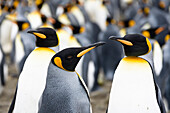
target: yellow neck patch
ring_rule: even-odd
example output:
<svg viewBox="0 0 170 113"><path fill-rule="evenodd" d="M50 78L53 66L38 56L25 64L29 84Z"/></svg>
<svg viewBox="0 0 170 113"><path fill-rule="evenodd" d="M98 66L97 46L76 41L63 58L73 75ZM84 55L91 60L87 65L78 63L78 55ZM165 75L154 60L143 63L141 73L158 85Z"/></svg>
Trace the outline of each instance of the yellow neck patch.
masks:
<svg viewBox="0 0 170 113"><path fill-rule="evenodd" d="M91 50L95 48L95 46L93 47L86 49L78 54L77 57L81 57L82 56Z"/></svg>
<svg viewBox="0 0 170 113"><path fill-rule="evenodd" d="M35 4L36 2L36 5L40 5L42 2L42 0L36 0Z"/></svg>
<svg viewBox="0 0 170 113"><path fill-rule="evenodd" d="M16 9L19 3L19 1L15 1L14 0L13 5Z"/></svg>
<svg viewBox="0 0 170 113"><path fill-rule="evenodd" d="M118 39L116 40L124 44L129 46L133 46L133 45L130 41Z"/></svg>
<svg viewBox="0 0 170 113"><path fill-rule="evenodd" d="M25 29L29 28L29 24L28 23L24 23L22 26L22 30L27 30Z"/></svg>
<svg viewBox="0 0 170 113"><path fill-rule="evenodd" d="M144 10L145 14L147 14L148 15L150 11L151 10L147 7L145 7Z"/></svg>
<svg viewBox="0 0 170 113"><path fill-rule="evenodd" d="M81 27L79 31L81 33L85 32L85 28L83 27Z"/></svg>
<svg viewBox="0 0 170 113"><path fill-rule="evenodd" d="M38 33L32 33L35 35L43 39L46 39L46 36L44 34Z"/></svg>
<svg viewBox="0 0 170 113"><path fill-rule="evenodd" d="M50 24L44 23L41 27L42 29L42 27L53 28Z"/></svg>
<svg viewBox="0 0 170 113"><path fill-rule="evenodd" d="M148 47L149 48L147 53L145 54L147 54L151 51L152 47L150 42L148 38L146 38L146 40Z"/></svg>
<svg viewBox="0 0 170 113"><path fill-rule="evenodd" d="M165 4L162 0L161 2L160 0L159 5L161 8L165 8L166 5Z"/></svg>
<svg viewBox="0 0 170 113"><path fill-rule="evenodd" d="M149 31L143 31L142 33L145 37L150 38L150 34Z"/></svg>
<svg viewBox="0 0 170 113"><path fill-rule="evenodd" d="M130 20L129 22L129 26L132 27L137 23L133 20Z"/></svg>
<svg viewBox="0 0 170 113"><path fill-rule="evenodd" d="M129 63L129 61L132 63L146 63L147 61L139 57L131 56L129 56L122 59L122 60Z"/></svg>
<svg viewBox="0 0 170 113"><path fill-rule="evenodd" d="M56 57L55 59L54 57L54 63L59 67L64 70L65 70L63 66L62 67L62 62L60 57Z"/></svg>
<svg viewBox="0 0 170 113"><path fill-rule="evenodd" d="M165 42L168 42L169 38L170 40L170 35L166 35L165 38Z"/></svg>

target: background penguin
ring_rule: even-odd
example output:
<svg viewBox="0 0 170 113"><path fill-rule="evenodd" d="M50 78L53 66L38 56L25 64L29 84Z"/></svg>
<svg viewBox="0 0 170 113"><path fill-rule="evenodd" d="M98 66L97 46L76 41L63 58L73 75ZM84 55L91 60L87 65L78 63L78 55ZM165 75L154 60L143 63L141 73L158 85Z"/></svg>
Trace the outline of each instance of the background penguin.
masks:
<svg viewBox="0 0 170 113"><path fill-rule="evenodd" d="M88 90L83 80L79 74L75 71L75 68L80 59L84 54L98 46L105 44L103 43L97 43L87 47L73 48L68 48L61 51L56 54L52 59L50 64L49 65L47 78L45 90L44 90L40 103L39 113L87 113L91 113L90 102L90 100Z"/></svg>
<svg viewBox="0 0 170 113"><path fill-rule="evenodd" d="M167 109L170 110L170 91L169 93L170 89L169 91L170 85L170 60L169 62L170 55L169 50L170 52L170 39L169 41L170 36L168 33L167 36L164 38L166 43L165 44L163 47L163 67L160 74L158 80L159 78L158 85L159 85L162 92L163 98L164 96L168 104Z"/></svg>
<svg viewBox="0 0 170 113"><path fill-rule="evenodd" d="M142 33L145 37L149 38L150 41L152 46L153 61L152 61L154 66L153 67L154 70L156 75L159 76L160 72L162 68L163 58L162 50L158 42L155 38L156 38L156 34L157 35L164 30L164 27L156 27L158 28L153 28L147 29L142 31Z"/></svg>
<svg viewBox="0 0 170 113"><path fill-rule="evenodd" d="M149 53L151 49L151 45L148 39L141 35L137 34L128 34L130 35L126 35L122 38L112 36L109 38L120 42L124 47L126 57L121 60L115 72L110 95L108 110L108 113L117 112L115 113L130 112L134 112L132 113L140 112L144 113L143 112L147 113L148 112L161 113L165 113L165 109L162 100L160 91L154 79L151 66L150 65L147 61L141 58L137 57L138 56L143 55Z"/></svg>
<svg viewBox="0 0 170 113"><path fill-rule="evenodd" d="M42 94L45 87L46 82L47 70L49 63L51 59L55 53L56 52L51 49L47 47L53 47L58 48L58 47L59 41L57 36L55 30L54 30L50 28L40 28L36 30L28 31L28 33L34 34L36 37L36 44L37 48L34 49L27 58L25 62L24 67L20 75L18 82L16 93L16 100L14 99L15 102L12 102L11 106L13 106L13 104L15 104L14 108L13 113L37 113L38 111L38 102Z"/></svg>
<svg viewBox="0 0 170 113"><path fill-rule="evenodd" d="M111 36L112 35L116 36L120 36L119 32L119 28L115 25L114 24L112 19L111 18L107 18L107 21L106 21L108 25L107 26L106 30L100 33L99 36L99 41L103 41L107 42L107 45L106 45L102 47L100 52L100 56L103 56L101 57L100 58L100 64L104 72L105 78L108 80L112 80L113 78L114 72L116 69L118 64L123 57L123 49L121 44L117 42L109 41L107 37Z"/></svg>
<svg viewBox="0 0 170 113"><path fill-rule="evenodd" d="M31 28L30 23L26 20L19 20L15 23L17 23L19 30L19 31L14 41L13 42L13 49L11 53L11 62L15 64L19 75L20 73L21 72L26 59L30 53L34 50L35 46L35 40L36 42L35 38L32 38L35 36L31 36L33 35L27 33L27 31Z"/></svg>
<svg viewBox="0 0 170 113"><path fill-rule="evenodd" d="M0 48L0 96L3 90L4 85L5 86L7 80L8 72L8 67L5 60L5 55L3 51L2 50L1 45Z"/></svg>
<svg viewBox="0 0 170 113"><path fill-rule="evenodd" d="M16 23L15 23L12 21L16 19L16 15L15 13L13 14L7 14L5 18L4 20L3 18L3 20L0 27L0 42L2 47L2 51L3 50L5 54L9 54L12 50L12 43L15 38L16 34L17 34L18 30Z"/></svg>
<svg viewBox="0 0 170 113"><path fill-rule="evenodd" d="M100 49L102 48L96 48L95 50L91 51L85 55L84 55L82 71L82 75L83 79L85 82L88 88L91 92L94 91L98 90L100 87L98 81L98 77L100 68L99 59L98 54L99 56L97 49L101 50ZM74 27L74 28L79 30L74 30L79 32L75 32L74 35L77 40L81 45L81 46L85 46L96 42L98 39L98 35L100 31L99 26L98 28L97 24L91 22L87 22L85 26L79 27Z"/></svg>

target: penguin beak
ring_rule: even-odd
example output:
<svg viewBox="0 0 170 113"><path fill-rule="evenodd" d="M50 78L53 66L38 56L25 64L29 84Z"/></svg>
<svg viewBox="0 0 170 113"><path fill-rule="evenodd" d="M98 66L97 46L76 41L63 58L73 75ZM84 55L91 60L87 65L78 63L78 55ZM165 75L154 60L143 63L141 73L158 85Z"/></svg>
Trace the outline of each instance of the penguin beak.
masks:
<svg viewBox="0 0 170 113"><path fill-rule="evenodd" d="M110 40L114 40L120 42L122 44L129 46L133 46L132 42L129 41L124 39L125 38L114 36L110 36L109 38Z"/></svg>
<svg viewBox="0 0 170 113"><path fill-rule="evenodd" d="M26 33L29 33L35 35L37 37L44 39L46 39L46 36L43 34L35 30L30 30Z"/></svg>
<svg viewBox="0 0 170 113"><path fill-rule="evenodd" d="M83 50L78 53L77 56L77 57L81 57L88 52L97 47L105 44L104 42L99 42L97 43L96 43L87 47L83 48Z"/></svg>

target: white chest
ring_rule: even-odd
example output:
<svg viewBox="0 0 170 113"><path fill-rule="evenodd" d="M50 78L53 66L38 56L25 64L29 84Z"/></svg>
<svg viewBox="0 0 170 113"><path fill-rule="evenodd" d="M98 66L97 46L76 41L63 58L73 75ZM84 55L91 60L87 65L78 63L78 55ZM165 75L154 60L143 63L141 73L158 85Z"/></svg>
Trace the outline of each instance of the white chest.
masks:
<svg viewBox="0 0 170 113"><path fill-rule="evenodd" d="M153 78L152 71L149 64L144 60L140 58L137 57L128 59L128 57L125 57L120 63L117 69L116 70L113 81L110 96L108 113L155 113L160 113L160 111L159 107L157 103L155 89Z"/></svg>

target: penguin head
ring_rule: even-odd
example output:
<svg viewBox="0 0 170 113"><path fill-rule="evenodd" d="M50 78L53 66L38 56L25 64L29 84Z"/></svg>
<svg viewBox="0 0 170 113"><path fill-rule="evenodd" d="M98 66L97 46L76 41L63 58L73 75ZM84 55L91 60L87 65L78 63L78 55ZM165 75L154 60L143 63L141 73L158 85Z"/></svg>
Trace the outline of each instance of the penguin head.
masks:
<svg viewBox="0 0 170 113"><path fill-rule="evenodd" d="M17 24L19 28L19 31L22 31L27 29L31 27L30 23L28 22L30 21L24 21L20 20L22 21L17 21Z"/></svg>
<svg viewBox="0 0 170 113"><path fill-rule="evenodd" d="M115 20L111 17L107 17L106 22L106 26L108 26L110 24L116 24L116 20Z"/></svg>
<svg viewBox="0 0 170 113"><path fill-rule="evenodd" d="M142 33L145 37L154 39L157 35L163 31L164 31L165 27L164 26L160 26L162 27L151 28L144 30L142 30Z"/></svg>
<svg viewBox="0 0 170 113"><path fill-rule="evenodd" d="M64 70L69 71L75 71L75 69L78 63L82 56L91 50L95 48L104 44L106 43L101 42L97 42L99 43L96 43L92 45L85 47L69 48L63 50L54 55L52 59L52 63L58 67Z"/></svg>
<svg viewBox="0 0 170 113"><path fill-rule="evenodd" d="M138 56L146 54L150 52L151 50L151 44L149 40L147 40L149 39L143 36L144 35L136 34L129 34L125 35L122 39L122 37L111 36L109 39L118 41L119 42L124 46L124 48L126 56Z"/></svg>
<svg viewBox="0 0 170 113"><path fill-rule="evenodd" d="M71 29L74 35L75 34L79 34L84 32L85 30L86 29L82 26L78 26L72 25L68 27L72 28Z"/></svg>
<svg viewBox="0 0 170 113"><path fill-rule="evenodd" d="M37 40L36 41L36 46L39 47L54 47L59 45L59 39L57 35L55 30L51 28L47 28L43 27L45 28L39 28L36 30L31 30L27 32L30 33L34 35L35 35Z"/></svg>
<svg viewBox="0 0 170 113"><path fill-rule="evenodd" d="M119 22L118 25L122 27L129 28L127 27L132 27L137 23L132 19L126 19L124 20Z"/></svg>

